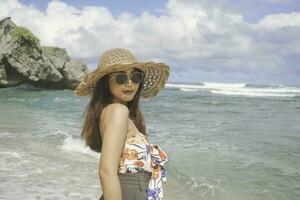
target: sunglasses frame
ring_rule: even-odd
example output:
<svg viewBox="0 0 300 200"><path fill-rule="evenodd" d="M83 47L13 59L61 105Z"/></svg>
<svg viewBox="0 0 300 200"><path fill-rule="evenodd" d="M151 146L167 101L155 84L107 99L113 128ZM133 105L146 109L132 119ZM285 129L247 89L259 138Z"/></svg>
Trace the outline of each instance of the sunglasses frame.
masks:
<svg viewBox="0 0 300 200"><path fill-rule="evenodd" d="M140 84L142 81L145 75L144 72L141 72L136 70L132 72L131 73L128 77L128 74L124 71L113 72L110 74L109 75L112 79L116 81L116 83L118 83L120 85L122 85L128 82L129 78L132 82L132 83L137 84ZM140 81L137 83L134 82L133 79L133 77L136 73L137 75L137 73L142 75L141 81ZM126 75L126 81L124 83L120 83L117 80L117 76L119 76L120 75Z"/></svg>

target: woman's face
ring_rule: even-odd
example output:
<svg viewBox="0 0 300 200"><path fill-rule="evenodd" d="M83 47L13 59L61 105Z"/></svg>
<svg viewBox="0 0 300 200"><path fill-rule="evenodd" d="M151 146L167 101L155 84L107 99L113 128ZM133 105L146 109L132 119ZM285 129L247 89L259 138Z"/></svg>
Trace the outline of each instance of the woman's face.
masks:
<svg viewBox="0 0 300 200"><path fill-rule="evenodd" d="M108 79L109 85L109 87L110 91L114 97L113 102L121 103L125 105L134 98L135 95L141 83L135 83L128 77L131 77L131 75L135 70L134 68L130 68L128 69L123 71L123 70L119 72L114 72L109 75L109 81ZM127 74L127 80L125 83L121 84L118 83L116 79L118 74L122 74L121 73Z"/></svg>

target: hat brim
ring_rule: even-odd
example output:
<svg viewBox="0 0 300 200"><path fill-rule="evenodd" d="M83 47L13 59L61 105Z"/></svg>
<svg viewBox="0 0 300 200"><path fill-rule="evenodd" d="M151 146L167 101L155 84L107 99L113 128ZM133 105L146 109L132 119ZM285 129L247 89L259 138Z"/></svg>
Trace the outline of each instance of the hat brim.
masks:
<svg viewBox="0 0 300 200"><path fill-rule="evenodd" d="M149 61L151 62L136 62L125 64L116 64L108 66L103 67L99 67L85 76L81 82L73 92L78 96L85 96L93 94L93 90L97 83L97 81L107 74L112 72L121 71L127 68L137 68L141 70L145 73L145 79L143 87L140 95L144 98L148 98L156 96L159 92L164 87L169 76L169 66L164 63L160 63Z"/></svg>

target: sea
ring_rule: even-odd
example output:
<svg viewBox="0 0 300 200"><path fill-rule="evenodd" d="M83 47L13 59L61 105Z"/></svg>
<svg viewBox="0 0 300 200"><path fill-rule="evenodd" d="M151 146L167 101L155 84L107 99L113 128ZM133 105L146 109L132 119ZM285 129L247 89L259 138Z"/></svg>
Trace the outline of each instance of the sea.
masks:
<svg viewBox="0 0 300 200"><path fill-rule="evenodd" d="M159 145L166 153L169 159L167 166L167 182L163 184L164 199L171 200L300 200L300 86L262 85L242 83L221 83L205 82L203 83L167 83L164 89L154 98L140 100L140 107L145 116L146 128L151 143ZM100 154L90 150L80 137L84 118L83 113L90 97L79 97L74 95L72 90L54 90L37 88L26 84L13 87L0 89L0 200L62 200L66 199L87 200L98 200L102 193L98 174Z"/></svg>

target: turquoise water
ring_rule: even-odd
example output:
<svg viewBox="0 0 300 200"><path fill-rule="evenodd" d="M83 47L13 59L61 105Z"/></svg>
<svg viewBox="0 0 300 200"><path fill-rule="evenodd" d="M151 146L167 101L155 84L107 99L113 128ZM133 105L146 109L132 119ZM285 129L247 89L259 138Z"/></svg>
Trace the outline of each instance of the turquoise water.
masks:
<svg viewBox="0 0 300 200"><path fill-rule="evenodd" d="M159 144L163 148L169 157L167 182L164 186L164 195L167 200L177 199L214 200L259 200L263 199L278 200L300 200L300 88L277 85L222 84L218 83L188 84L167 84L165 89L155 99L141 99L141 108L145 116L147 130L150 136L150 142ZM100 154L90 151L79 137L83 120L83 111L88 101L88 97L77 97L69 90L43 90L23 85L19 87L0 89L0 199L98 199L101 195L101 188L98 175L98 170Z"/></svg>

